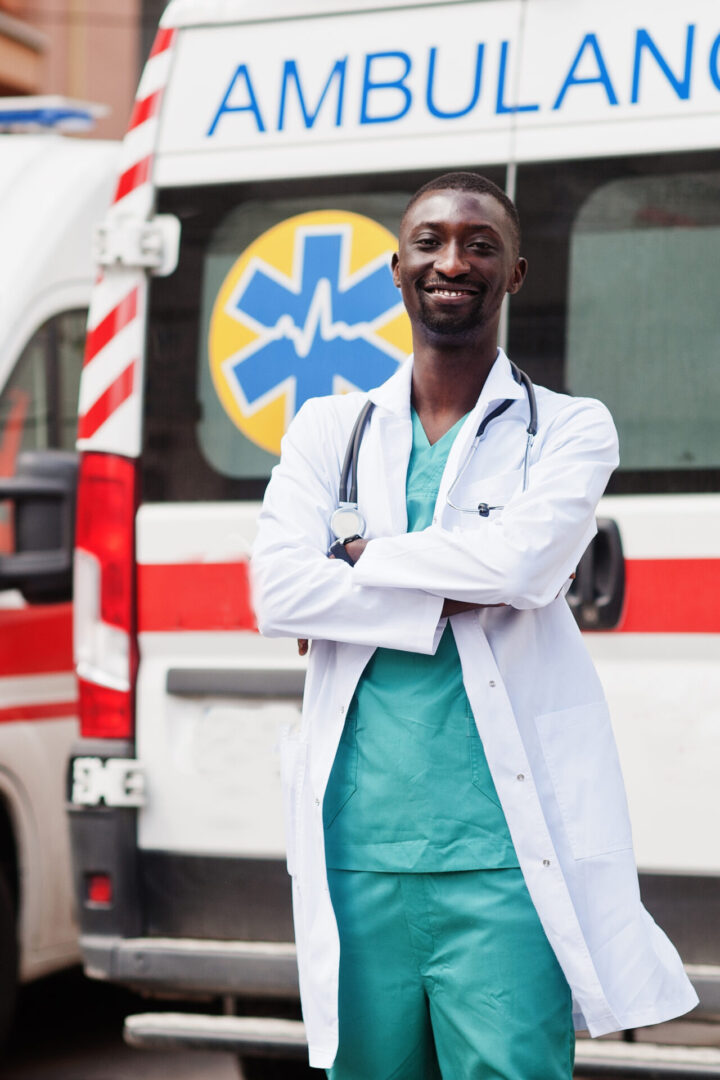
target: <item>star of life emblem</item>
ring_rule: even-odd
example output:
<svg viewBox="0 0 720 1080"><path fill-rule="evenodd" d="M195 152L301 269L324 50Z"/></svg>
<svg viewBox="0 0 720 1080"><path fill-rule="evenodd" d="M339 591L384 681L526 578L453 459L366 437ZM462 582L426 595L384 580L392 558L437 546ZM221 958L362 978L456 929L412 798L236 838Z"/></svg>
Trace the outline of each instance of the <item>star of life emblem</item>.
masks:
<svg viewBox="0 0 720 1080"><path fill-rule="evenodd" d="M347 212L326 211L300 215L280 223L258 238L233 265L218 295L210 322L209 355L214 383L225 409L243 433L265 449L278 454L283 433L299 408L308 398L355 389L368 390L386 380L410 351L410 330L399 293L392 280L390 258L397 245L392 233L369 218Z"/></svg>

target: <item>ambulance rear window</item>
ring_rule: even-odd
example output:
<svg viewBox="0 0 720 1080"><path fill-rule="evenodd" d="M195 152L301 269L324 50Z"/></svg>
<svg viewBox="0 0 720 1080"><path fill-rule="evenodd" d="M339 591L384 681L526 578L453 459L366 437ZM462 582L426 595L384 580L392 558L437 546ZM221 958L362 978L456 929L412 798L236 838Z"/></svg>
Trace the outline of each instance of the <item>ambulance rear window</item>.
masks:
<svg viewBox="0 0 720 1080"><path fill-rule="evenodd" d="M430 173L260 184L161 191L158 211L176 214L182 223L181 259L175 274L152 282L147 354L143 462L145 501L259 499L279 454L281 436L300 405L309 397L378 385L391 375L411 350L409 326L389 268L401 216L410 194L430 177ZM497 169L485 171L497 184L504 185L504 173Z"/></svg>
<svg viewBox="0 0 720 1080"><path fill-rule="evenodd" d="M611 410L620 436L620 467L611 479L608 492L620 494L684 493L720 491L720 381L717 374L720 328L716 266L720 247L720 154L713 152L528 165L517 168L517 201L530 273L510 309L509 355L538 382L573 394L600 398Z"/></svg>

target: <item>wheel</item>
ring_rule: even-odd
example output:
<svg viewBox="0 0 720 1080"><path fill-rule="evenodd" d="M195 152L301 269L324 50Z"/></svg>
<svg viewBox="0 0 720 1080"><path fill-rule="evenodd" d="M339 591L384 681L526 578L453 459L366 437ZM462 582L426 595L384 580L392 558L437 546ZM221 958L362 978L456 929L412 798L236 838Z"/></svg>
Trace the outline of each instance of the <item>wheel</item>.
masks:
<svg viewBox="0 0 720 1080"><path fill-rule="evenodd" d="M15 906L5 874L0 869L0 1045L4 1042L8 1034L14 1014L17 988L18 950Z"/></svg>
<svg viewBox="0 0 720 1080"><path fill-rule="evenodd" d="M311 1069L306 1062L287 1061L276 1059L240 1057L238 1060L240 1080L318 1080L323 1074L321 1070Z"/></svg>

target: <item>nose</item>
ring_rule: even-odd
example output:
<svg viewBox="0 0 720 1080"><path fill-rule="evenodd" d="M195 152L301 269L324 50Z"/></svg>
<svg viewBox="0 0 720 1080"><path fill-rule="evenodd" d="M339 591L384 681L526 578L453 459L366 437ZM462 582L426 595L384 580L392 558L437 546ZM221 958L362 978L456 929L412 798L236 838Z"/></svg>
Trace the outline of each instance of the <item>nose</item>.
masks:
<svg viewBox="0 0 720 1080"><path fill-rule="evenodd" d="M470 267L461 243L455 240L450 240L437 251L434 267L437 271L447 277L453 278L467 273Z"/></svg>

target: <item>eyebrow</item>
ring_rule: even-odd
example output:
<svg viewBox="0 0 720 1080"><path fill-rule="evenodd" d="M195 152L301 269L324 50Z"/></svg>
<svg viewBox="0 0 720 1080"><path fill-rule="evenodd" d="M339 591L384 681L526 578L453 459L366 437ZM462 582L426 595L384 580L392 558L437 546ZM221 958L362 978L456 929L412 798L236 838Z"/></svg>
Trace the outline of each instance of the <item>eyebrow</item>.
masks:
<svg viewBox="0 0 720 1080"><path fill-rule="evenodd" d="M464 226L468 231L485 232L489 233L500 238L501 234L488 223L468 223ZM415 233L423 229L434 229L443 228L444 224L442 221L424 221L412 227L411 233Z"/></svg>

